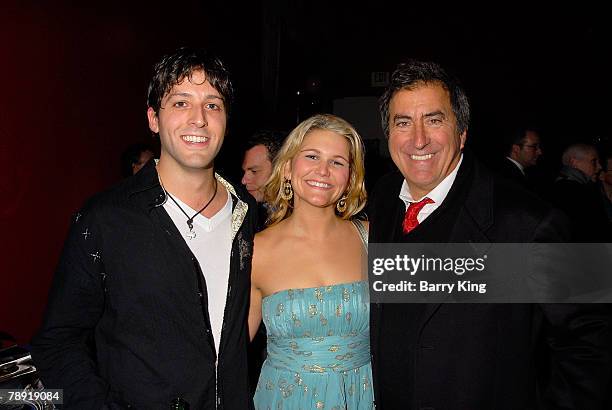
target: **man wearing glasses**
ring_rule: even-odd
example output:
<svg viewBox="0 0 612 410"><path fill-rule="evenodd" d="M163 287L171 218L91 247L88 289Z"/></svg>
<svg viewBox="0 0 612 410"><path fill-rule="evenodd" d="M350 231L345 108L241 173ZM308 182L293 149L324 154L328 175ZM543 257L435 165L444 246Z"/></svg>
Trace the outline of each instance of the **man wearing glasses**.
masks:
<svg viewBox="0 0 612 410"><path fill-rule="evenodd" d="M532 186L526 173L526 169L535 166L542 153L540 138L539 134L535 130L528 128L520 128L511 133L508 142L507 156L503 161L500 167L500 173L505 176L518 182L529 189Z"/></svg>

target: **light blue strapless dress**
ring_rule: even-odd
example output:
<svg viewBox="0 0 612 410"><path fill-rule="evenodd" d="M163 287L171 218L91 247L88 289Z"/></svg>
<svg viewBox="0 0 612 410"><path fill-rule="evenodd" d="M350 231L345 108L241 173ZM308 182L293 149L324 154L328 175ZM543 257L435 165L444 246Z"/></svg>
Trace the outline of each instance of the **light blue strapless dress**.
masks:
<svg viewBox="0 0 612 410"><path fill-rule="evenodd" d="M326 409L373 409L373 397L369 342L369 301L367 280L324 287L286 290L269 295L262 300L262 312L268 335L267 358L263 365L254 398L255 407L259 410Z"/></svg>

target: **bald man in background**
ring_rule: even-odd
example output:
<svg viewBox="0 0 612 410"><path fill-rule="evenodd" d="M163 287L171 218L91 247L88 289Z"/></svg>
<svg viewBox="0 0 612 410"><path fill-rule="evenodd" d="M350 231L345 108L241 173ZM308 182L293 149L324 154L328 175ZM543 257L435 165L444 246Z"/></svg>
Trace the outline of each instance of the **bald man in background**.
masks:
<svg viewBox="0 0 612 410"><path fill-rule="evenodd" d="M553 185L551 200L556 207L564 211L569 217L572 223L572 240L578 242L611 242L611 234L603 205L595 182L601 170L598 153L594 146L586 144L572 144L565 149L562 155L562 167L558 176Z"/></svg>

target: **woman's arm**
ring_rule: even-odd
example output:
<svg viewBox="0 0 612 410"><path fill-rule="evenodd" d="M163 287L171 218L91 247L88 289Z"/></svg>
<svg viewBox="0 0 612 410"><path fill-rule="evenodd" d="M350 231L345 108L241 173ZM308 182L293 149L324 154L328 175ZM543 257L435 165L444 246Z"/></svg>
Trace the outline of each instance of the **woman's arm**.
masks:
<svg viewBox="0 0 612 410"><path fill-rule="evenodd" d="M248 319L248 324L250 340L252 341L256 334L260 325L262 317L261 309L262 297L262 292L260 288L260 277L262 270L260 266L262 262L260 255L265 255L265 250L260 249L264 246L260 238L261 234L257 234L254 239L253 254L251 268L251 281L250 304Z"/></svg>
<svg viewBox="0 0 612 410"><path fill-rule="evenodd" d="M261 311L261 307L262 295L260 290L259 290L252 281L251 287L250 302L250 306L248 320L248 325L249 331L250 341L252 341L256 334L261 322L262 316Z"/></svg>

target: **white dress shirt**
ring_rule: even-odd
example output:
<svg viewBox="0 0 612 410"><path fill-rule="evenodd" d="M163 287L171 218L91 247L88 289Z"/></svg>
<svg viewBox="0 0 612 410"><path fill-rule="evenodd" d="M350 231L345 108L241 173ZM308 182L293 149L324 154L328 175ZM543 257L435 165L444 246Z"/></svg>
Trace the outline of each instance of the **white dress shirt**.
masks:
<svg viewBox="0 0 612 410"><path fill-rule="evenodd" d="M418 223L421 223L443 203L455 180L464 155L461 154L460 159L453 171L448 175L432 190L426 196L434 201L434 203L426 204L420 211L417 216ZM408 187L408 182L404 179L399 195L399 197L404 203L407 209L411 202L419 202L422 198L417 199L413 198Z"/></svg>

